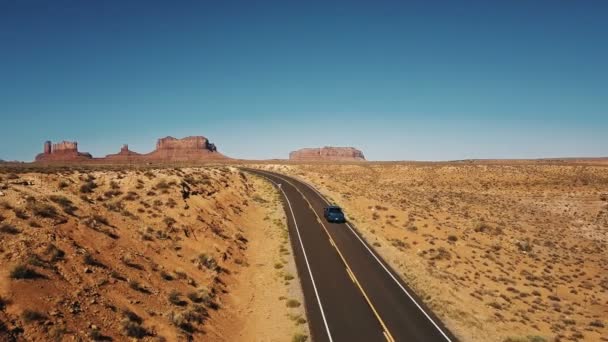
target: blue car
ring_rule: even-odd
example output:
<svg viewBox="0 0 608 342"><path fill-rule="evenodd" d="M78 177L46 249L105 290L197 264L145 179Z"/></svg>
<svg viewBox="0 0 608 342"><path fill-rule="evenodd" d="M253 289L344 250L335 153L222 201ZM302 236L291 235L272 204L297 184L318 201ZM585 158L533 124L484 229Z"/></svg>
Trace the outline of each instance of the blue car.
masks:
<svg viewBox="0 0 608 342"><path fill-rule="evenodd" d="M341 208L337 206L329 206L324 208L324 216L328 222L333 223L342 223L346 222L346 219L344 214Z"/></svg>

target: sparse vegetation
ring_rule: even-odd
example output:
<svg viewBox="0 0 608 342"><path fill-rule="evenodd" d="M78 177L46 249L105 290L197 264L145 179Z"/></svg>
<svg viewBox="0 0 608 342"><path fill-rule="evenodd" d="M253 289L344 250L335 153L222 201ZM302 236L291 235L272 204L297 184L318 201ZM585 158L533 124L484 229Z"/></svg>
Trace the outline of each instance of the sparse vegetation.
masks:
<svg viewBox="0 0 608 342"><path fill-rule="evenodd" d="M32 212L36 216L43 218L47 218L54 219L59 217L59 213L55 207L49 204L35 201L30 201L32 202L28 202L28 207Z"/></svg>
<svg viewBox="0 0 608 342"><path fill-rule="evenodd" d="M46 317L44 314L33 310L28 309L24 310L21 316L23 320L27 323L29 323L46 319Z"/></svg>
<svg viewBox="0 0 608 342"><path fill-rule="evenodd" d="M33 279L42 278L43 276L34 270L24 265L17 265L11 270L10 277L14 279Z"/></svg>
<svg viewBox="0 0 608 342"><path fill-rule="evenodd" d="M290 299L286 302L286 306L290 308L295 308L300 306L301 305L300 302L294 299Z"/></svg>
<svg viewBox="0 0 608 342"><path fill-rule="evenodd" d="M50 200L60 205L64 211L66 213L73 216L75 211L79 209L74 205L72 201L65 197L64 196L52 195L51 197L50 195Z"/></svg>
<svg viewBox="0 0 608 342"><path fill-rule="evenodd" d="M90 180L80 186L80 192L84 194L88 194L93 193L97 186L93 180Z"/></svg>
<svg viewBox="0 0 608 342"><path fill-rule="evenodd" d="M292 342L304 342L308 340L308 336L300 333L296 333L292 338Z"/></svg>
<svg viewBox="0 0 608 342"><path fill-rule="evenodd" d="M21 233L21 231L17 228L11 225L5 224L1 226L0 227L0 233L7 234L15 235Z"/></svg>

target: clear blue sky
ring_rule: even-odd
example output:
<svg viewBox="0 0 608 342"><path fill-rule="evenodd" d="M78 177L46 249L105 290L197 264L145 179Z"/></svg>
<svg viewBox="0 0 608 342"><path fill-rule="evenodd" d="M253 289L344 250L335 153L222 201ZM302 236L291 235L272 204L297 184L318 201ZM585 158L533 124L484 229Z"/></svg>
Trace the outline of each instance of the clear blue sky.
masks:
<svg viewBox="0 0 608 342"><path fill-rule="evenodd" d="M471 158L509 158L571 156L608 156L608 1L239 1L126 1L0 0L0 159L32 160L45 140L78 140L80 149L98 156L117 152L124 142L137 152L150 152L159 136L205 135L228 156L246 158L286 158L292 149L326 145L359 147L372 160L445 160Z"/></svg>

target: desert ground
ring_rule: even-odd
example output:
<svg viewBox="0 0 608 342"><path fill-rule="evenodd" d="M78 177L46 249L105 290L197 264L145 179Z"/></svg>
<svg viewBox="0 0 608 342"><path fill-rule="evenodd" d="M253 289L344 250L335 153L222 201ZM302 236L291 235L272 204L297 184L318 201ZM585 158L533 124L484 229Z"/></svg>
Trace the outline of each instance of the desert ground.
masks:
<svg viewBox="0 0 608 342"><path fill-rule="evenodd" d="M469 341L608 341L608 167L565 163L503 163L494 164L440 163L374 163L261 164L256 167L288 174L309 182L334 202L344 208L349 219L368 242L415 291L460 340Z"/></svg>
<svg viewBox="0 0 608 342"><path fill-rule="evenodd" d="M196 168L159 168L155 169L117 168L100 169L79 167L28 169L0 169L0 333L1 341L104 340L121 341L135 339L155 341L203 340L208 341L305 341L309 333L300 289L286 229L285 215L277 192L267 182L228 166Z"/></svg>

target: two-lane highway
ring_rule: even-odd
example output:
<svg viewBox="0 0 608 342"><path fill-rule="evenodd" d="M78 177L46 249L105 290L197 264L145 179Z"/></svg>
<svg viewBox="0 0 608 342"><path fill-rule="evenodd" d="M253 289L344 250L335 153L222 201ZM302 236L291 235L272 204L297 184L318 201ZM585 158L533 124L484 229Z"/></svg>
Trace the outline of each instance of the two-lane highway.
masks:
<svg viewBox="0 0 608 342"><path fill-rule="evenodd" d="M305 304L313 341L455 341L455 339L428 309L421 305L408 287L396 277L390 268L364 241L350 224L329 224L323 220L323 207L330 203L310 185L288 176L261 170L244 169L249 172L266 178L278 187L283 196L285 211L287 215L290 237L301 283L304 291Z"/></svg>

